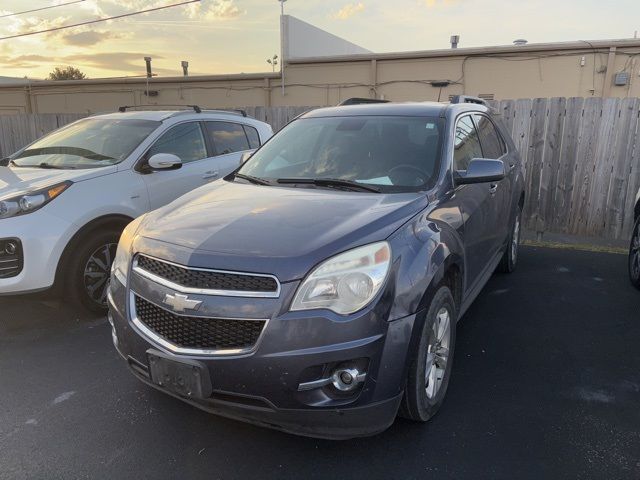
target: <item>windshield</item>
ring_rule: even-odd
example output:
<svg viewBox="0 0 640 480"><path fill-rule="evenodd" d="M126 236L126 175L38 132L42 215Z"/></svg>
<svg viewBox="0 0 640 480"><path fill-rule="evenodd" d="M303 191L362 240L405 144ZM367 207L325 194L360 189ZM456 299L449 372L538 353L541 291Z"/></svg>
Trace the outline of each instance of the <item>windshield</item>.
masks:
<svg viewBox="0 0 640 480"><path fill-rule="evenodd" d="M42 138L14 157L12 164L21 167L64 168L93 168L116 164L123 160L154 130L161 124L157 121L126 119L119 120L94 118L82 120L54 132Z"/></svg>
<svg viewBox="0 0 640 480"><path fill-rule="evenodd" d="M434 117L362 116L347 117L303 118L292 122L256 152L237 173L244 175L289 185L295 184L295 180L314 180L325 179L338 180L373 186L379 191L394 192L423 190L432 186L437 177L442 140L443 120Z"/></svg>

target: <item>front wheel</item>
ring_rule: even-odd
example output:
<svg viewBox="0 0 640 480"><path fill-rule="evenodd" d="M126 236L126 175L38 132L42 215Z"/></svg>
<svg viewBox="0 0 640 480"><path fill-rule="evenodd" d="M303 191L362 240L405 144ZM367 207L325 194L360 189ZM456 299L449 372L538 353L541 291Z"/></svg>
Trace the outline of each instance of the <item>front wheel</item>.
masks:
<svg viewBox="0 0 640 480"><path fill-rule="evenodd" d="M628 263L629 275L631 283L638 289L640 289L640 216L636 221L634 226L632 238L630 243Z"/></svg>
<svg viewBox="0 0 640 480"><path fill-rule="evenodd" d="M511 273L515 270L518 258L521 229L522 208L519 206L512 226L510 230L507 247L496 270L502 273Z"/></svg>
<svg viewBox="0 0 640 480"><path fill-rule="evenodd" d="M95 313L104 313L107 308L107 295L109 284L111 266L116 254L120 231L110 230L94 234L80 244L73 253L67 269L67 294L75 304Z"/></svg>
<svg viewBox="0 0 640 480"><path fill-rule="evenodd" d="M451 372L456 336L456 327L457 313L453 297L448 287L442 286L436 292L429 306L417 350L414 352L409 371L403 399L399 411L400 416L416 421L425 422L435 415L443 403Z"/></svg>

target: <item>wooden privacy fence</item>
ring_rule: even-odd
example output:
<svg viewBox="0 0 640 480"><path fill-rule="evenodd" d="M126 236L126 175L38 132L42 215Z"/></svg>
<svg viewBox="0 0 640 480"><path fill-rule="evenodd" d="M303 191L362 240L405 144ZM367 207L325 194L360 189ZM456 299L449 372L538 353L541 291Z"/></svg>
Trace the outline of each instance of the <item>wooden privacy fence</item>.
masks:
<svg viewBox="0 0 640 480"><path fill-rule="evenodd" d="M62 126L86 116L82 114L24 114L20 115L4 115L0 116L0 158L10 155L19 149L45 134Z"/></svg>
<svg viewBox="0 0 640 480"><path fill-rule="evenodd" d="M45 134L62 126L84 117L89 114L23 114L19 115L0 115L0 158L11 154ZM289 122L302 113L317 107L240 107L246 111L247 115L270 124L275 131L279 130Z"/></svg>
<svg viewBox="0 0 640 480"><path fill-rule="evenodd" d="M613 239L629 238L633 225L634 199L640 184L640 138L638 131L640 98L550 98L494 101L522 156L526 170L525 226L540 233L552 232L605 237Z"/></svg>
<svg viewBox="0 0 640 480"><path fill-rule="evenodd" d="M633 223L633 211L635 195L640 185L640 138L638 134L640 103L638 98L615 99L589 98L540 98L491 102L511 133L525 164L527 193L524 216L525 226L540 233L549 232L596 236L614 239L629 238ZM6 156L42 135L63 125L87 115L77 114L31 114L25 115L0 116L0 155ZM243 107L248 115L268 123L277 131L301 113L318 107Z"/></svg>

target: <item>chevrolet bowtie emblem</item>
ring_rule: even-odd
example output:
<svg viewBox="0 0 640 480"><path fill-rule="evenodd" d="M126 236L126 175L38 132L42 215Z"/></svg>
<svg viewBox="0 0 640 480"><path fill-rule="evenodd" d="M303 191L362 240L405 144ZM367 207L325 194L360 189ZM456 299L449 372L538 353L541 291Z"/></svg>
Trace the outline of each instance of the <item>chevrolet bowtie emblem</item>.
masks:
<svg viewBox="0 0 640 480"><path fill-rule="evenodd" d="M188 309L191 310L197 310L202 303L202 301L194 300L189 299L187 295L184 295L176 293L176 295L166 294L164 299L164 303L172 307L176 311L182 312Z"/></svg>

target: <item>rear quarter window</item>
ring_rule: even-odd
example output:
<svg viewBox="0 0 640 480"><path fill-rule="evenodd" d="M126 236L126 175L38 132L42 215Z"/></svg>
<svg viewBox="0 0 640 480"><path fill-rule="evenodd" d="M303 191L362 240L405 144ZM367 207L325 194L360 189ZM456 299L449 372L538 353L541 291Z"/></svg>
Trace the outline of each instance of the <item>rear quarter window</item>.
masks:
<svg viewBox="0 0 640 480"><path fill-rule="evenodd" d="M506 152L504 141L491 120L487 116L475 114L474 118L478 131L483 152L483 157L490 159L498 159L503 156Z"/></svg>
<svg viewBox="0 0 640 480"><path fill-rule="evenodd" d="M206 127L207 133L213 144L217 155L223 155L241 151L245 151L250 149L248 137L242 125L228 122L217 122L206 122Z"/></svg>
<svg viewBox="0 0 640 480"><path fill-rule="evenodd" d="M245 133L246 133L250 148L254 149L258 148L261 144L260 138L257 130L253 127L244 124Z"/></svg>

